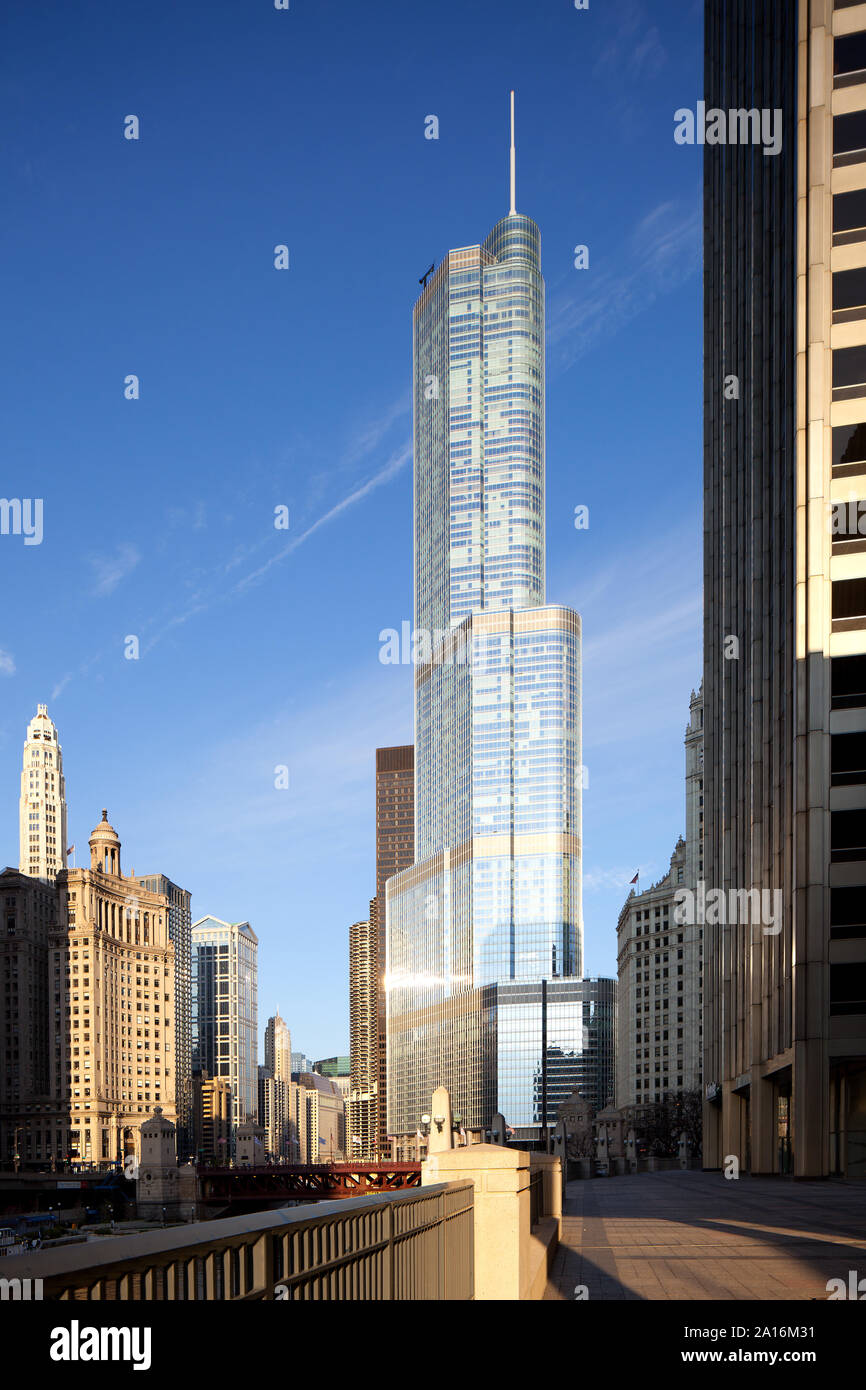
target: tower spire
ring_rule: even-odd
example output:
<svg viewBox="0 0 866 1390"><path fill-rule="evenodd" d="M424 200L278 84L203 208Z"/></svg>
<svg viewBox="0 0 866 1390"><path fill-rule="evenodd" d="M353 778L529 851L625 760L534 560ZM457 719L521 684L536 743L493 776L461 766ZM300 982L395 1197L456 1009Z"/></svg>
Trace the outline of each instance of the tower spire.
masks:
<svg viewBox="0 0 866 1390"><path fill-rule="evenodd" d="M510 148L510 204L509 215L516 215L516 162L515 137L514 92L512 88L510 95L510 129L511 133Z"/></svg>

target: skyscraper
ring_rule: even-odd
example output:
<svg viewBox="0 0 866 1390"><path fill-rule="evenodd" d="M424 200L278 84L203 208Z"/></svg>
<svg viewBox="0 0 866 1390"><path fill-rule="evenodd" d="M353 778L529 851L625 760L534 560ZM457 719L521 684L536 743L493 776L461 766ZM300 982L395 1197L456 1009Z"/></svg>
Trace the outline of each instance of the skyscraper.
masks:
<svg viewBox="0 0 866 1390"><path fill-rule="evenodd" d="M380 1147L378 1140L378 1103L379 1083L377 931L374 920L352 923L350 930L350 1066L351 1083L347 1107L347 1150L349 1158L372 1159Z"/></svg>
<svg viewBox="0 0 866 1390"><path fill-rule="evenodd" d="M239 1125L258 1122L257 1015L257 937L248 922L230 923L206 916L192 926L193 1067L214 1077L227 1080L231 1088L232 1128L235 1133Z"/></svg>
<svg viewBox="0 0 866 1390"><path fill-rule="evenodd" d="M2 907L2 935L0 939L0 1164L9 1165L17 1153L20 1163L40 1167L63 1158L64 1134L56 1122L56 1104L52 1101L50 1078L51 1038L50 1017L56 1004L49 1004L49 943L56 926L58 903L54 885L9 868L0 873L0 903Z"/></svg>
<svg viewBox="0 0 866 1390"><path fill-rule="evenodd" d="M866 559L858 523L866 491L866 6L774 0L707 0L705 32L706 108L745 117L751 141L708 145L704 152L704 321L705 873L707 893L719 894L704 927L704 1164L721 1168L731 1155L754 1173L792 1172L799 1177L866 1174ZM767 153L755 139L762 111L775 117L781 149Z"/></svg>
<svg viewBox="0 0 866 1390"><path fill-rule="evenodd" d="M581 867L580 619L569 609L545 604L545 385L544 295L538 226L516 210L512 158L511 209L481 244L448 252L416 301L413 327L415 625L426 657L415 673L415 862L387 884L387 966L388 1130L396 1135L414 1132L437 1084L447 1085L464 1124L483 1129L499 1108L519 1135L534 1136L556 1117L544 1084L550 1058L577 1057L581 1044L579 1005L559 988L582 972Z"/></svg>
<svg viewBox="0 0 866 1390"><path fill-rule="evenodd" d="M695 921L677 922L678 893L684 889L695 893L703 872L703 691L692 692L685 738L685 774L686 835L675 846L666 875L641 892L630 891L619 917L617 929L618 971L617 1065L616 1103L619 1108L663 1101L668 1092L696 1091L701 1087L703 927Z"/></svg>
<svg viewBox="0 0 866 1390"><path fill-rule="evenodd" d="M385 890L388 879L412 864L415 858L414 819L414 745L405 745L376 749L375 807L376 823L376 895L371 904L371 928L370 945L375 952L376 1006L375 1032L370 1041L377 1054L378 1076L371 1092L374 1113L371 1117L373 1136L378 1135L377 1148L380 1153L387 1150L387 1073L385 972L387 951Z"/></svg>
<svg viewBox="0 0 866 1390"><path fill-rule="evenodd" d="M47 714L47 706L39 703L37 713L28 726L24 748L20 798L19 839L19 869L22 874L53 881L66 864L67 836L67 812L61 750L55 726Z"/></svg>
<svg viewBox="0 0 866 1390"><path fill-rule="evenodd" d="M191 1103L192 1028L191 973L191 895L163 874L141 876L138 880L143 889L166 898L168 905L168 934L175 951L174 969L175 985L174 1012L175 1044L175 1094L177 1118L177 1141L179 1158L185 1159L192 1149Z"/></svg>
<svg viewBox="0 0 866 1390"><path fill-rule="evenodd" d="M57 879L58 919L49 936L54 1004L50 1019L50 1050L57 1139L64 1155L95 1163L114 1162L139 1149L139 1127L159 1105L170 1120L175 1118L174 949L168 934L168 903L163 896L144 890L136 878L121 873L121 841L104 811L90 838L91 867L63 870Z"/></svg>
<svg viewBox="0 0 866 1390"><path fill-rule="evenodd" d="M291 1059L291 1036L289 1027L278 1012L268 1019L265 1032L265 1055L264 1066L271 1076L286 1083L290 1082L292 1070Z"/></svg>

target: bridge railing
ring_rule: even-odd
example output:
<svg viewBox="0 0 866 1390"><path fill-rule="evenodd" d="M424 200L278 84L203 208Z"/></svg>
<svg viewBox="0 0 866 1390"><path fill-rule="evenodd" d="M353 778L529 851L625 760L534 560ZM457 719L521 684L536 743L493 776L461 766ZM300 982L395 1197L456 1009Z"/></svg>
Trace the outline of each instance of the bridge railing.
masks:
<svg viewBox="0 0 866 1390"><path fill-rule="evenodd" d="M22 1279L42 1279L43 1298L67 1301L158 1300L468 1300L474 1297L474 1187L466 1181L442 1183L419 1189L319 1204L314 1211L296 1208L201 1223L36 1253L15 1259L15 1275Z"/></svg>

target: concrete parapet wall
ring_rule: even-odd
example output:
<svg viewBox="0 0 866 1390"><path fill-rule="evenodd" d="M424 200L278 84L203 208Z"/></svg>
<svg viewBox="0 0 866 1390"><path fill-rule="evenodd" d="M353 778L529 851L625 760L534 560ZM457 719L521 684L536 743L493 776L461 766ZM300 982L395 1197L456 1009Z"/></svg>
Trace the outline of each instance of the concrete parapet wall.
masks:
<svg viewBox="0 0 866 1390"><path fill-rule="evenodd" d="M497 1145L479 1144L434 1153L422 1165L422 1187L435 1183L472 1181L474 1189L474 1230L475 1298L481 1300L529 1300L543 1297L550 1265L559 1241L562 1207L562 1178L560 1158L552 1155L534 1154ZM533 1230L530 1223L530 1182L533 1174L542 1171L544 1217Z"/></svg>

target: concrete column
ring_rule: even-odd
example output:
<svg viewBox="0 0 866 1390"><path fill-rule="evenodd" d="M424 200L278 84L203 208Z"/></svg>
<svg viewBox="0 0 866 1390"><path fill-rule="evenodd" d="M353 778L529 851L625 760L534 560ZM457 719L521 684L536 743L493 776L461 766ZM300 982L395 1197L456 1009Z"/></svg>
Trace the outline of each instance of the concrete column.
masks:
<svg viewBox="0 0 866 1390"><path fill-rule="evenodd" d="M563 1181L563 1161L558 1154L532 1153L530 1161L531 1172L543 1169L544 1210L545 1217L554 1219L557 1224L557 1243L561 1232Z"/></svg>
<svg viewBox="0 0 866 1390"><path fill-rule="evenodd" d="M530 1228L530 1155L526 1152L488 1143L433 1153L422 1165L422 1186L445 1182L472 1181L474 1188L474 1246L475 1298L483 1300L518 1300L526 1296L532 1280L532 1240Z"/></svg>

